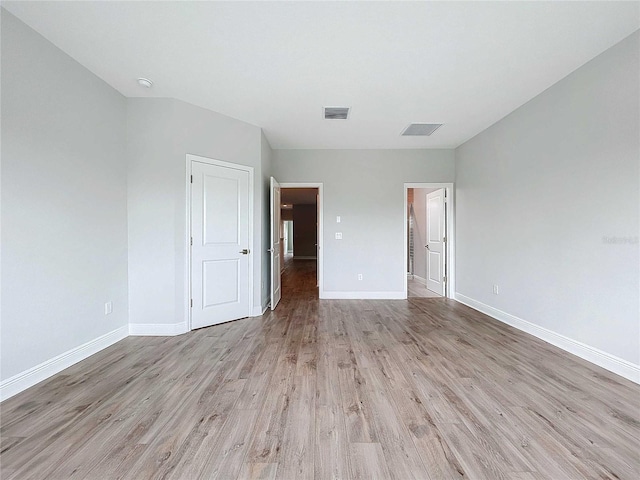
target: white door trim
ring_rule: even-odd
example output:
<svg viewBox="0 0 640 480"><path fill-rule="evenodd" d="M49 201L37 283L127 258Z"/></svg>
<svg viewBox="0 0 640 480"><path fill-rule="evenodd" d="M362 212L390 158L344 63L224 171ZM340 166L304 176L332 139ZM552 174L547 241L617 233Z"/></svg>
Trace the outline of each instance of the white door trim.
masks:
<svg viewBox="0 0 640 480"><path fill-rule="evenodd" d="M318 228L318 254L317 261L318 275L319 297L321 299L325 298L324 294L323 265L323 207L323 183L319 182L280 182L280 188L317 188L318 190L319 209Z"/></svg>
<svg viewBox="0 0 640 480"><path fill-rule="evenodd" d="M445 291L445 297L454 299L455 288L455 207L454 183L404 183L404 211L403 216L404 220L403 224L404 238L404 262L402 265L402 273L404 280L404 298L407 298L408 291L407 272L406 274L408 259L408 233L407 229L408 219L408 188L444 188L446 192L446 232L447 241L446 243L447 279Z"/></svg>
<svg viewBox="0 0 640 480"><path fill-rule="evenodd" d="M249 271L249 307L248 316L252 315L254 296L254 255L256 254L254 246L254 168L252 167L232 163L191 154L186 154L186 174L185 178L186 192L186 222L184 247L186 263L185 272L185 317L187 320L187 331L192 331L191 312L191 241L191 188L192 162L199 162L248 172L249 176L249 204L248 208L249 216L249 243L251 250L249 261L250 266Z"/></svg>

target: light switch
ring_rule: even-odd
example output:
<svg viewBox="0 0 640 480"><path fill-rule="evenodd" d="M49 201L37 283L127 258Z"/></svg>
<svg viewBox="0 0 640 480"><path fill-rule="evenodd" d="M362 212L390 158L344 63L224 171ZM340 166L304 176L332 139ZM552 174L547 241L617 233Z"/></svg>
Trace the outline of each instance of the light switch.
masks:
<svg viewBox="0 0 640 480"><path fill-rule="evenodd" d="M336 232L335 235L335 239L337 240L341 240L342 238L342 233L340 232Z"/></svg>
<svg viewBox="0 0 640 480"><path fill-rule="evenodd" d="M337 216L336 218L336 222L339 223L341 222L341 216Z"/></svg>

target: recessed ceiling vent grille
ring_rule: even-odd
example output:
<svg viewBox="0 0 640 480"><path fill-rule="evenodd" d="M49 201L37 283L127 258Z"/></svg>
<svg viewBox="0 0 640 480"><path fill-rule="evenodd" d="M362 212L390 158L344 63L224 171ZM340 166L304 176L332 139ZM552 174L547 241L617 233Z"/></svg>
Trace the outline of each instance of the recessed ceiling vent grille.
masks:
<svg viewBox="0 0 640 480"><path fill-rule="evenodd" d="M435 132L439 128L444 124L413 123L412 123L402 132L401 136L429 136Z"/></svg>
<svg viewBox="0 0 640 480"><path fill-rule="evenodd" d="M350 107L324 107L324 118L332 120L336 119L340 120L344 120L348 119L349 114L350 110Z"/></svg>

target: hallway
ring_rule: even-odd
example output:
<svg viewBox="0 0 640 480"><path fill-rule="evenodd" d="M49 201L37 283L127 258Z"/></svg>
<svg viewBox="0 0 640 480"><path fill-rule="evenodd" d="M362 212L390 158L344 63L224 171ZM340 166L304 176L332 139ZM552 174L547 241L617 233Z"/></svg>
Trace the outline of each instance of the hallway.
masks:
<svg viewBox="0 0 640 480"><path fill-rule="evenodd" d="M282 299L302 297L300 298L312 297L318 299L317 274L317 260L294 260L293 255L289 254L285 256L284 268L282 272Z"/></svg>

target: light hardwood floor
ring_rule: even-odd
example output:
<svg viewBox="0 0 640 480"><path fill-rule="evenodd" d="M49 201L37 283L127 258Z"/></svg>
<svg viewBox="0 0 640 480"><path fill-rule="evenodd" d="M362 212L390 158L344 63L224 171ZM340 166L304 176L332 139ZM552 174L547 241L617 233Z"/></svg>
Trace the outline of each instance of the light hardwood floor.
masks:
<svg viewBox="0 0 640 480"><path fill-rule="evenodd" d="M408 297L434 298L442 298L442 296L436 293L431 291L423 284L412 278L407 278L407 289Z"/></svg>
<svg viewBox="0 0 640 480"><path fill-rule="evenodd" d="M639 478L640 418L640 387L447 299L411 299L407 301L318 301L315 286L314 262L296 261L285 270L282 303L275 312L167 338L130 337L2 404L1 475L2 479L199 479L450 479L635 479Z"/></svg>

